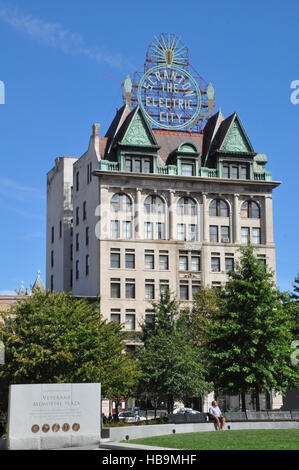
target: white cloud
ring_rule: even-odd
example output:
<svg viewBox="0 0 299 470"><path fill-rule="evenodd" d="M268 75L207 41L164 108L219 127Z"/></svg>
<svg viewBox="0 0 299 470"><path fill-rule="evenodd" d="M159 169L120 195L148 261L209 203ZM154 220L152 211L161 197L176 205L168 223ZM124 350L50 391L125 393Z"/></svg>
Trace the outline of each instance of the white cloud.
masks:
<svg viewBox="0 0 299 470"><path fill-rule="evenodd" d="M72 55L79 55L100 63L105 63L114 67L119 67L123 61L119 54L112 54L95 47L86 45L84 39L81 35L64 28L60 23L49 22L25 12L19 8L0 2L0 21L4 22L9 25L13 29L22 33L31 39L39 42L49 47L61 50L65 53Z"/></svg>

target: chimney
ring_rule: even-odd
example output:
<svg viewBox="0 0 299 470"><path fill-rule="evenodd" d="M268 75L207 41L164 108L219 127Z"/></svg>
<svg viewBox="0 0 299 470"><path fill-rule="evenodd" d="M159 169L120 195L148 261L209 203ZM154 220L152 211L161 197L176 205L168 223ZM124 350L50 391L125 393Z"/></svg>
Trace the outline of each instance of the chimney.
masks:
<svg viewBox="0 0 299 470"><path fill-rule="evenodd" d="M98 123L94 123L92 127L92 136L95 137L99 137L99 132L100 124Z"/></svg>

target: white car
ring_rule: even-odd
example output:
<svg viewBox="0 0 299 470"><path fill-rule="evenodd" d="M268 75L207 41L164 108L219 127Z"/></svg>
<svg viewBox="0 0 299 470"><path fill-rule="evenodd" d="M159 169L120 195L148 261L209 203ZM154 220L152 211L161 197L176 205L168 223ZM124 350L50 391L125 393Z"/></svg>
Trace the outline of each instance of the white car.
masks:
<svg viewBox="0 0 299 470"><path fill-rule="evenodd" d="M201 412L194 410L191 408L183 407L178 408L174 409L173 414L200 414Z"/></svg>
<svg viewBox="0 0 299 470"><path fill-rule="evenodd" d="M146 419L145 417L136 415L133 412L129 411L123 411L125 412L120 412L118 416L118 419L125 422L130 423L141 421L145 421Z"/></svg>

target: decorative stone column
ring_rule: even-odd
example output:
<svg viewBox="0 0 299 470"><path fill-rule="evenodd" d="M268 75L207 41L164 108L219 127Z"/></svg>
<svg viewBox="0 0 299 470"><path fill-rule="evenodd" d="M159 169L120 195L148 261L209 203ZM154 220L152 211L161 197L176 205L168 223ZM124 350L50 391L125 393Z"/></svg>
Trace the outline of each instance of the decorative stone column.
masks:
<svg viewBox="0 0 299 470"><path fill-rule="evenodd" d="M141 232L142 226L141 228L142 220L141 200L141 192L140 188L136 188L135 211L134 209L134 227L135 239L140 239L141 237Z"/></svg>
<svg viewBox="0 0 299 470"><path fill-rule="evenodd" d="M175 191L171 190L169 192L169 206L168 215L169 213L168 222L168 226L169 240L173 240L174 239L175 227L174 228L175 222L175 218L174 214L175 208L175 204L174 199L175 201L174 195Z"/></svg>
<svg viewBox="0 0 299 470"><path fill-rule="evenodd" d="M262 240L262 243L269 244L274 244L273 227L273 210L272 197L269 193L269 195L265 195L264 206L264 214L261 214L261 220L264 225L265 229L265 240Z"/></svg>
<svg viewBox="0 0 299 470"><path fill-rule="evenodd" d="M207 195L204 191L202 194L202 198L203 216L202 218L203 222L203 242L208 242L209 238L209 234L208 236L209 231L208 222L207 205L207 201L206 197Z"/></svg>
<svg viewBox="0 0 299 470"><path fill-rule="evenodd" d="M240 244L240 226L239 207L239 194L235 193L234 195L233 208L233 216L232 220L233 226L233 239L234 243Z"/></svg>

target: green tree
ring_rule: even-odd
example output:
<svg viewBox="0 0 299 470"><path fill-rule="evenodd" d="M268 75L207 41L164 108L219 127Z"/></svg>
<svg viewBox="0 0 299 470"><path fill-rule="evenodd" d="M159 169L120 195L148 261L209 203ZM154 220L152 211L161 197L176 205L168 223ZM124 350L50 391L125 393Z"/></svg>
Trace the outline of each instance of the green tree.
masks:
<svg viewBox="0 0 299 470"><path fill-rule="evenodd" d="M259 411L259 393L272 391L285 392L288 387L296 382L298 375L292 366L290 360L292 336L291 329L291 317L290 310L284 307L284 298L276 289L273 279L273 274L264 267L254 255L252 246L241 248L241 256L235 270L230 273L228 281L224 290L221 294L221 304L219 309L214 309L213 320L208 323L206 332L208 336L207 347L209 352L210 366L210 375L216 388L228 389L233 392L241 393L243 411L246 407L245 400L245 393L254 389L256 396L256 406Z"/></svg>
<svg viewBox="0 0 299 470"><path fill-rule="evenodd" d="M191 322L187 311L179 311L179 305L173 296L167 291L157 303L153 303L154 320L151 325L144 323L142 327L142 335L143 347L139 350L138 357L142 375L139 384L139 391L142 390L145 396L152 399L157 403L162 400L167 400L168 406L168 413L172 411L175 398L184 401L189 397L202 395L207 391L208 387L204 377L204 371L199 348L195 341L191 326Z"/></svg>
<svg viewBox="0 0 299 470"><path fill-rule="evenodd" d="M114 399L127 395L135 384L140 375L137 363L131 356L124 354L124 335L119 324L115 323L109 323L101 318L99 302L89 302L84 299L78 300L65 293L42 293L38 292L31 297L13 306L12 310L4 317L5 325L0 324L0 338L4 343L6 351L6 366L0 366L0 387L6 386L10 384L31 383L98 382L102 385L102 397Z"/></svg>
<svg viewBox="0 0 299 470"><path fill-rule="evenodd" d="M292 311L293 321L293 329L294 339L299 339L299 275L298 273L294 280L293 287L293 291L290 298L291 298L291 304L290 306Z"/></svg>
<svg viewBox="0 0 299 470"><path fill-rule="evenodd" d="M293 287L293 292L291 296L292 300L293 300L297 303L299 303L299 273L298 273L294 280Z"/></svg>

